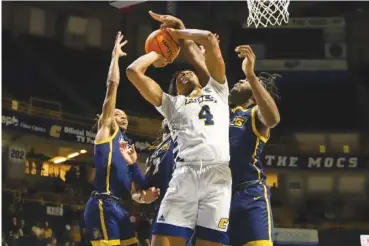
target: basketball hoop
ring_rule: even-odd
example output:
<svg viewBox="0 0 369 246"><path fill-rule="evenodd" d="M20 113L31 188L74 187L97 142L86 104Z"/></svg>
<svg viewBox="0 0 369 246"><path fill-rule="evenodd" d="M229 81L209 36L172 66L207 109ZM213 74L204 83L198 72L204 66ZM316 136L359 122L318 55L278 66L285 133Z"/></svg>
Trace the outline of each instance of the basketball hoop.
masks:
<svg viewBox="0 0 369 246"><path fill-rule="evenodd" d="M265 27L270 26L281 25L283 22L288 23L289 14L288 9L290 0L247 0L249 15L247 21L247 25L250 26L254 25L257 29L259 25Z"/></svg>

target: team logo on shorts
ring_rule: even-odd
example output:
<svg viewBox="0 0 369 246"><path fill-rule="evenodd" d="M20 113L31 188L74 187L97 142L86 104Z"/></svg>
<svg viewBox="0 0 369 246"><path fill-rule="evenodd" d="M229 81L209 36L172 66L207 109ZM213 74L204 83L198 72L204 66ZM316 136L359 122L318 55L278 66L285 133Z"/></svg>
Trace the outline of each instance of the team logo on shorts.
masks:
<svg viewBox="0 0 369 246"><path fill-rule="evenodd" d="M97 240L102 238L102 235L99 229L95 228L93 230L93 237L96 241Z"/></svg>
<svg viewBox="0 0 369 246"><path fill-rule="evenodd" d="M218 227L221 229L226 230L228 226L229 222L229 219L227 218L224 218L220 219L220 220L218 224Z"/></svg>

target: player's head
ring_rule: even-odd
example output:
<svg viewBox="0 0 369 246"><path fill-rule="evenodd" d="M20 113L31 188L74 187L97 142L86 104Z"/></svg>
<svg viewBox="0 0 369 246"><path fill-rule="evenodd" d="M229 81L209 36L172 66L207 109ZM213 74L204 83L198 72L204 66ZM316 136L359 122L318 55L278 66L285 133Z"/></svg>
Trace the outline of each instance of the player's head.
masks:
<svg viewBox="0 0 369 246"><path fill-rule="evenodd" d="M183 95L187 96L188 95L196 88L201 87L199 79L195 73L193 71L189 70L182 70L184 71L176 72L174 75L171 81L169 89L169 94L174 96L177 95Z"/></svg>
<svg viewBox="0 0 369 246"><path fill-rule="evenodd" d="M121 130L126 131L128 127L128 118L126 114L123 110L117 109L115 109L115 111L114 118L116 122Z"/></svg>
<svg viewBox="0 0 369 246"><path fill-rule="evenodd" d="M255 104L255 101L251 87L247 79L242 79L244 80L239 80L233 87L230 92L230 104L235 105L250 105ZM282 77L278 74L271 74L263 72L259 74L259 79L265 88L275 100L279 100L280 99L278 90L276 86L276 82Z"/></svg>

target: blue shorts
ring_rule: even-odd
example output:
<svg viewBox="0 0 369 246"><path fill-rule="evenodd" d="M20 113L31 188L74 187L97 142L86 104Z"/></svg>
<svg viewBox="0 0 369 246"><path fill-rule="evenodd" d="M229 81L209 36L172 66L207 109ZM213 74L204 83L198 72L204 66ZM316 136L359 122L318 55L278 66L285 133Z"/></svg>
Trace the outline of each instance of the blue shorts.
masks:
<svg viewBox="0 0 369 246"><path fill-rule="evenodd" d="M121 204L111 198L105 199L90 198L86 205L84 216L87 234L89 239L93 245L122 245L136 245L137 241L133 225L132 225L128 214Z"/></svg>
<svg viewBox="0 0 369 246"><path fill-rule="evenodd" d="M255 242L255 245L272 245L272 237L274 228L270 200L270 194L269 189L263 184L254 184L256 185L249 186L235 192L232 197L230 215L230 224L228 228L228 233L230 240L230 244L233 246L240 246L250 242Z"/></svg>

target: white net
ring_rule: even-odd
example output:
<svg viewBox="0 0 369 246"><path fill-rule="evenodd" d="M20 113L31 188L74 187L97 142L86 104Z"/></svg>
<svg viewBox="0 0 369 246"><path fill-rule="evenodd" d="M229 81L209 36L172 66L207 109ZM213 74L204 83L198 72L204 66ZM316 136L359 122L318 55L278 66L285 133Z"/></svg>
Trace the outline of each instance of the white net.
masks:
<svg viewBox="0 0 369 246"><path fill-rule="evenodd" d="M277 25L281 25L283 22L288 23L289 14L288 9L290 0L247 0L249 15L247 21L248 26L255 26L256 28L260 25L264 27Z"/></svg>

